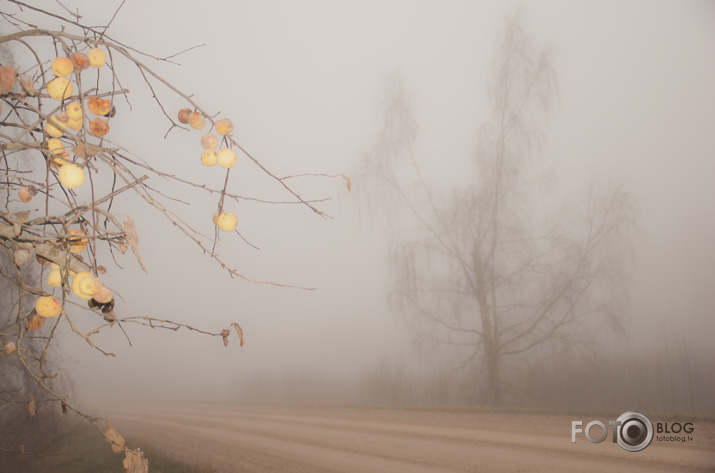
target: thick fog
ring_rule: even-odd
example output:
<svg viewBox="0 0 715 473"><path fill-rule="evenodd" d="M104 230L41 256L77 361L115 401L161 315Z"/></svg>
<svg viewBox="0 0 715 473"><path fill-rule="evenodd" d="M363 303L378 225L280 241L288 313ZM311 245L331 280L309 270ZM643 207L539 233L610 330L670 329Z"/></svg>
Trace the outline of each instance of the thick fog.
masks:
<svg viewBox="0 0 715 473"><path fill-rule="evenodd" d="M636 201L638 228L631 233L634 258L631 299L623 316L624 332L603 331L597 344L619 357L658 360L685 346L695 371L715 360L711 339L715 329L715 212L715 132L715 4L707 1L636 1L432 2L235 1L188 2L128 0L109 29L115 38L159 58L202 44L174 58L180 65L142 60L208 110L233 119L237 141L280 177L309 172L353 177L350 193L343 178L307 177L294 180L294 186L304 198L332 198L322 206L333 219L324 219L302 206L241 203L236 206L240 232L258 251L235 235L223 236L216 250L248 278L314 289L308 290L249 283L229 276L156 211L128 198L116 203L115 212L132 216L139 232L139 248L149 274L143 273L130 253L117 257L123 269L111 268L105 279L121 296L116 308L118 316L147 315L179 321L207 331L218 331L237 321L245 332L246 346L195 333L163 331L130 325L124 327L132 346L117 325L95 340L117 357L106 357L71 335L61 357L70 370L78 397L89 403L127 399L358 400L367 380L384 372L466 376L458 360L416 337L410 319L388 303L393 277L388 258L389 228L361 217L359 159L372 149L383 121L380 98L388 80L399 75L415 115L418 152L432 182L441 189L465 184L465 171L478 146L478 127L489 118L488 81L503 21L518 11L535 44L549 46L559 94L542 126L546 138L537 157L539 165L553 175L548 193L555 202L575 201L594 181L620 183ZM112 126L112 138L157 167L220 188L224 176L196 167L201 149L196 134L174 129L164 138L169 126L140 77L128 67L117 71L131 92L131 107L122 103ZM171 208L208 234L216 202L150 177L169 194L191 201L189 207L172 201ZM237 166L230 187L240 194L287 199L278 189ZM88 24L106 24L114 10L111 2L75 2ZM169 114L186 105L159 92Z"/></svg>

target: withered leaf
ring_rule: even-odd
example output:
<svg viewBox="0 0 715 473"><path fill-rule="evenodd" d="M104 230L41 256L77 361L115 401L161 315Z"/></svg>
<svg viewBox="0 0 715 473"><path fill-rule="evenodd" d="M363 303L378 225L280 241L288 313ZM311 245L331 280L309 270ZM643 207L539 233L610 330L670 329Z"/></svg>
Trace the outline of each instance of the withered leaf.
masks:
<svg viewBox="0 0 715 473"><path fill-rule="evenodd" d="M14 261L17 266L21 267L28 263L32 257L32 253L30 249L24 248L19 248L14 251Z"/></svg>
<svg viewBox="0 0 715 473"><path fill-rule="evenodd" d="M346 175L344 173L342 176L343 178L346 182L346 186L349 192L350 190L351 192L352 186L351 179Z"/></svg>
<svg viewBox="0 0 715 473"><path fill-rule="evenodd" d="M30 400L28 404L28 410L30 414L30 417L34 417L36 413L36 405L37 401L36 397L32 394L29 395Z"/></svg>
<svg viewBox="0 0 715 473"><path fill-rule="evenodd" d="M138 450L127 450L125 453L125 458L123 462L123 466L126 470L127 473L148 473L148 461L141 450L137 449Z"/></svg>
<svg viewBox="0 0 715 473"><path fill-rule="evenodd" d="M24 92L28 95L32 96L35 94L34 85L34 84L31 78L25 75L19 77L19 81L22 88Z"/></svg>
<svg viewBox="0 0 715 473"><path fill-rule="evenodd" d="M240 340L240 346L244 346L244 339L243 332L239 324L235 323L230 324L235 330Z"/></svg>
<svg viewBox="0 0 715 473"><path fill-rule="evenodd" d="M229 342L228 337L230 335L230 331L228 329L224 329L223 331L222 329L221 335L223 340L224 346L227 346Z"/></svg>
<svg viewBox="0 0 715 473"><path fill-rule="evenodd" d="M0 66L0 94L5 94L9 93L12 89L15 81L16 75L16 70L14 66Z"/></svg>
<svg viewBox="0 0 715 473"><path fill-rule="evenodd" d="M138 237L136 228L134 223L131 218L127 218L127 220L124 225L125 233L127 241L139 263L143 270L148 273L139 254L138 247Z"/></svg>
<svg viewBox="0 0 715 473"><path fill-rule="evenodd" d="M17 222L24 223L28 222L29 220L29 216L30 212L28 211L19 211L21 212L16 212L14 215Z"/></svg>
<svg viewBox="0 0 715 473"><path fill-rule="evenodd" d="M124 450L125 441L122 435L117 432L107 420L106 425L104 432L105 439L110 443L112 451L115 453L118 453Z"/></svg>
<svg viewBox="0 0 715 473"><path fill-rule="evenodd" d="M72 152L79 157L83 159L87 159L88 157L92 157L96 155L99 151L98 147L85 143L81 142L73 147Z"/></svg>
<svg viewBox="0 0 715 473"><path fill-rule="evenodd" d="M67 413L67 405L64 399L61 401L62 413L66 415Z"/></svg>

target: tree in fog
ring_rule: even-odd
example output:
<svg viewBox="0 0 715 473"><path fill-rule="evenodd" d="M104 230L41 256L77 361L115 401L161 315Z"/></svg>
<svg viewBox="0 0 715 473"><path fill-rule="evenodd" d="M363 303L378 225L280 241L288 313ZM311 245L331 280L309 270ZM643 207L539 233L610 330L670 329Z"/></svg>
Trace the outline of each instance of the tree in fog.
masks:
<svg viewBox="0 0 715 473"><path fill-rule="evenodd" d="M230 276L249 282L284 287L288 284L256 280L229 265L218 245L255 245L244 238L237 217L231 210L245 203L265 205L293 204L323 218L329 218L318 206L324 199L303 199L295 189L297 175L281 178L241 145L231 121L201 107L194 95L180 90L171 79L160 75L153 69L163 63L173 63L179 53L159 58L114 38L110 26L124 4L109 12L104 26L86 24L77 10L63 5L34 6L18 0L9 0L0 9L0 154L3 172L0 181L0 249L7 256L0 268L1 291L0 345L0 464L10 455L21 460L28 451L12 433L21 429L10 423L14 420L32 422L39 404L75 414L101 431L115 453L125 453L124 466L131 472L145 471L147 462L140 450L127 447L123 438L107 420L90 416L70 398L65 386L55 383L57 347L82 342L106 356L115 356L100 346L99 336L118 326L130 345L129 326L201 333L228 345L234 330L241 347L244 342L242 328L235 322L222 329L207 330L186 324L155 316L133 314L114 295L121 287L108 288L109 275L123 269L123 255L130 249L138 267L148 272L139 254L139 231L130 215L153 210L173 226L175 234L160 235L166 241L181 235ZM194 132L195 150L187 149L182 159L166 160L160 155L139 157L129 149L152 134L131 135L127 123L144 112L132 107L129 90L122 85L131 73L164 117L167 129L162 138L182 132ZM229 170L238 162L265 178L265 192L283 196L276 200L260 195L239 194ZM210 196L213 201L200 221L191 221L184 206ZM216 186L201 181L196 170L203 166L212 167L223 184ZM174 256L174 262L182 267L183 258Z"/></svg>
<svg viewBox="0 0 715 473"><path fill-rule="evenodd" d="M588 321L602 316L616 322L626 291L620 244L632 216L629 195L613 186L602 192L594 186L576 212L549 209L543 191L546 184L532 164L542 138L540 126L556 94L555 76L547 51L536 49L517 18L506 22L493 64L489 90L490 118L477 133L478 145L472 168L463 171L471 176L468 185L441 191L431 180L417 152L416 123L399 79L391 81L385 95L385 123L373 152L365 155L361 164L368 206L387 218L392 228L391 260L394 268L393 301L401 311L413 317L439 341L464 350L464 366L478 366L475 376L482 387L481 400L493 405L499 404L504 390L500 370L507 357L525 356L550 343L573 339ZM452 166L450 156L442 156L440 166Z"/></svg>

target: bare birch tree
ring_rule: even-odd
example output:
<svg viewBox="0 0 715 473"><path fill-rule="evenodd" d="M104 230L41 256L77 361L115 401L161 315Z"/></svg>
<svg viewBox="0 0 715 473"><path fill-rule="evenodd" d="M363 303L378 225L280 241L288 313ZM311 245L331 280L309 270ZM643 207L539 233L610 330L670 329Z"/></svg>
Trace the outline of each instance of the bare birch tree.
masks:
<svg viewBox="0 0 715 473"><path fill-rule="evenodd" d="M416 123L399 79L390 82L385 95L385 123L374 150L364 156L360 174L365 181L360 187L372 212L387 216L395 236L391 244L394 284L392 299L400 310L425 322L434 339L465 350L464 366L479 366L476 375L484 389L480 399L494 406L502 402L503 388L500 370L506 358L531 354L539 347L575 336L571 329L582 322L604 316L617 323L627 290L622 255L624 232L632 221L632 208L629 196L615 186L604 192L593 189L575 215L543 208L538 197L544 186L531 165L543 137L540 125L555 95L555 76L547 51L536 49L517 17L506 23L494 60L489 91L492 118L479 129L477 150L468 185L445 192L431 182L417 151ZM452 166L450 156L443 156L439 165Z"/></svg>

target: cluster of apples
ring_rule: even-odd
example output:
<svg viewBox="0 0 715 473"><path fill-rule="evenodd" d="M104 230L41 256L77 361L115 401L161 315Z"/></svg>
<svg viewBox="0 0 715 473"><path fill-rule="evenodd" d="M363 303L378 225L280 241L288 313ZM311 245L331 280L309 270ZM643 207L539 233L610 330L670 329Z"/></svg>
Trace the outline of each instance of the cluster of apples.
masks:
<svg viewBox="0 0 715 473"><path fill-rule="evenodd" d="M215 134L208 132L201 137L201 144L204 150L201 155L201 161L203 165L211 167L217 164L225 169L229 169L235 165L237 161L237 156L234 150L227 146L223 147L217 151L219 144L219 139ZM188 124L193 128L197 130L201 130L205 127L206 123L205 117L199 112L184 108L179 111L178 115L178 119L181 123ZM228 232L234 231L237 225L237 217L231 212L221 210L214 214L212 218L214 224L223 231ZM224 118L215 121L215 132L223 137L230 133L233 129L233 125L230 119ZM224 139L224 145L228 141Z"/></svg>
<svg viewBox="0 0 715 473"><path fill-rule="evenodd" d="M65 188L72 189L80 186L84 183L85 175L83 167L78 164L72 162L60 139L68 128L75 131L81 130L84 125L84 113L81 101L73 101L65 106L63 110L51 117L45 124L45 131L50 138L48 142L48 149L51 155L50 164L58 169L58 179ZM78 74L89 67L100 68L106 63L106 54L101 48L92 48L85 54L77 51L69 57L57 57L52 62L52 70L56 77L47 83L47 92L50 97L56 100L63 101L70 99L75 89L69 77L74 71ZM87 100L87 109L98 116L89 122L89 133L101 138L109 132L109 123L101 117L107 117L111 112L111 101L100 97L92 97Z"/></svg>
<svg viewBox="0 0 715 473"><path fill-rule="evenodd" d="M73 276L71 287L73 294L80 299L88 301L93 300L99 304L107 304L112 302L113 298L113 294L111 290L102 284L102 281L96 276L89 272L84 272L73 274L71 271L70 276ZM50 318L59 316L62 311L62 304L58 298L53 296L41 296L36 300L35 309L38 315L45 318ZM60 286L62 278L60 267L54 263L50 263L53 265L48 280L53 281L56 286Z"/></svg>
<svg viewBox="0 0 715 473"><path fill-rule="evenodd" d="M98 304L110 304L114 298L112 291L104 285L98 277L89 272L76 273L70 270L68 275L73 278L70 286L74 295L83 300L92 300ZM35 307L37 314L45 318L57 317L62 311L62 304L55 296L41 296L36 300ZM78 254L86 249L89 242L87 236L83 231L71 228L68 232L68 248L71 254ZM64 276L59 264L43 261L43 263L49 263L50 271L47 277L48 286L55 287L62 286Z"/></svg>

